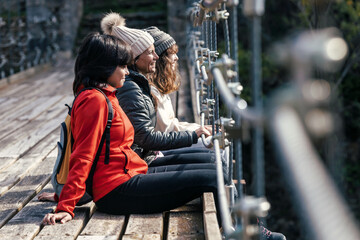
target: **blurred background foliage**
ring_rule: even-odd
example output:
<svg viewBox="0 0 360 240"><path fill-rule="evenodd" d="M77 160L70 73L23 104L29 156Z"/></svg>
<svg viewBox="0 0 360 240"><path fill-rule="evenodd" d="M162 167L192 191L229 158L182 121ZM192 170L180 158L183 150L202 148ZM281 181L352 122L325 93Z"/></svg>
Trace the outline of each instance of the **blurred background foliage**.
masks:
<svg viewBox="0 0 360 240"><path fill-rule="evenodd" d="M340 169L330 169L339 187L359 220L360 218L360 94L360 70L359 66L360 48L360 1L302 0L278 0L276 1L266 1L265 13L262 20L262 42L263 46L262 65L264 100L276 88L289 81L290 75L287 69L276 65L269 56L268 51L273 43L304 30L313 30L331 27L335 27L340 30L349 47L348 57L338 72L330 74L319 71L314 72L314 77L325 79L331 83L333 99L329 107L339 121L339 125L333 137L337 139L341 153L337 153L335 161L338 161L337 166L341 166ZM239 12L239 75L245 90L250 88L250 61L251 57L249 37L250 31L249 21ZM326 164L327 151L331 152L325 140L321 142L315 142ZM250 90L243 91L243 97L251 103Z"/></svg>

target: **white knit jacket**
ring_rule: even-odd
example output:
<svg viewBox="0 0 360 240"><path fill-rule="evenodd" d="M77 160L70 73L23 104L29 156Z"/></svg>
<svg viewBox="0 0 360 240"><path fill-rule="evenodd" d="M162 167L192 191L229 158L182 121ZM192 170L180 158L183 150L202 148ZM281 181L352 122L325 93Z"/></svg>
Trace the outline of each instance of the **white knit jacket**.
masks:
<svg viewBox="0 0 360 240"><path fill-rule="evenodd" d="M156 111L157 119L155 127L156 132L157 131L165 132L178 131L194 131L200 127L200 125L196 123L180 122L175 116L175 115L171 101L171 100L168 94L161 94L157 88L153 86L151 86L151 91L153 95L153 96L157 98L157 104Z"/></svg>

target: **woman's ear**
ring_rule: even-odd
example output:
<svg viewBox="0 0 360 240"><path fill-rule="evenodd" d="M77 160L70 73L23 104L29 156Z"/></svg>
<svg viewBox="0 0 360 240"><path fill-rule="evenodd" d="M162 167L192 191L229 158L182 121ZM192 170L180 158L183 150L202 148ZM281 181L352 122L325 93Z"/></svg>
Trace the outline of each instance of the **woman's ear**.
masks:
<svg viewBox="0 0 360 240"><path fill-rule="evenodd" d="M136 68L136 64L138 60L138 58L134 59L132 62L132 66L135 66Z"/></svg>

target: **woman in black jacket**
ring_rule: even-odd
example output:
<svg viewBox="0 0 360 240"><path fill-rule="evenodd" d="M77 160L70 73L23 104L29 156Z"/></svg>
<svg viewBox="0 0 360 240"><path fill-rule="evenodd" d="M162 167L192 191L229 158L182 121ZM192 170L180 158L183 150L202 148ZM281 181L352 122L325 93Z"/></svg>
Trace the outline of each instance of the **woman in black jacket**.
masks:
<svg viewBox="0 0 360 240"><path fill-rule="evenodd" d="M117 97L121 106L134 126L135 132L134 143L132 147L137 153L151 165L163 165L185 163L207 163L215 161L212 153L208 152L196 153L185 153L174 155L162 156L160 151L186 147L188 147L197 142L199 137L203 134L208 137L211 133L206 128L202 127L194 131L186 131L163 133L154 130L156 122L156 115L153 96L151 96L149 82L145 75L155 72L156 61L158 58L153 45L154 41L150 34L144 31L125 27L125 20L118 14L114 13L110 13L102 19L101 24L102 30L106 33L116 36L130 45L133 51L134 63L129 68L130 73L127 77L123 87L117 90Z"/></svg>

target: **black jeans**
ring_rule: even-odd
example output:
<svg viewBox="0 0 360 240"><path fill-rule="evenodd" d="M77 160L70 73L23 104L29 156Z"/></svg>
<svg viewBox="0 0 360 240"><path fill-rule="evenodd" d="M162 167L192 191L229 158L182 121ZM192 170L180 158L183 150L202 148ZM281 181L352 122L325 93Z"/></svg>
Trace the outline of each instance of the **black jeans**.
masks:
<svg viewBox="0 0 360 240"><path fill-rule="evenodd" d="M181 206L194 199L201 196L205 192L213 192L215 198L217 201L217 185L215 164L182 164L180 165L171 165L155 167L149 167L148 174L140 174L135 176L126 182L122 184L105 196L96 202L96 205L100 211L111 214L136 214L157 213L173 209L177 207Z"/></svg>
<svg viewBox="0 0 360 240"><path fill-rule="evenodd" d="M182 164L205 163L214 163L215 165L216 160L214 151L210 149L198 147L196 148L189 147L176 149L171 150L161 151L164 155L163 157L159 157L152 161L149 165L149 167L161 166L168 165ZM228 178L229 170L227 161L226 157L222 153L221 158L223 171L227 184L229 179Z"/></svg>
<svg viewBox="0 0 360 240"><path fill-rule="evenodd" d="M198 147L187 147L185 148L173 149L171 150L161 151L163 154L165 156L177 154L190 153L210 153L214 154L214 151L210 149Z"/></svg>
<svg viewBox="0 0 360 240"><path fill-rule="evenodd" d="M166 151L163 157L159 157L152 161L149 165L149 167L161 166L168 165L188 164L197 163L215 163L215 153L208 150L201 150L203 149L198 150L194 149L183 149L182 147L182 149Z"/></svg>

